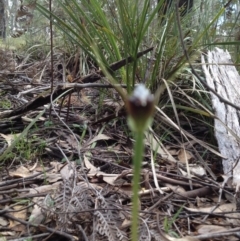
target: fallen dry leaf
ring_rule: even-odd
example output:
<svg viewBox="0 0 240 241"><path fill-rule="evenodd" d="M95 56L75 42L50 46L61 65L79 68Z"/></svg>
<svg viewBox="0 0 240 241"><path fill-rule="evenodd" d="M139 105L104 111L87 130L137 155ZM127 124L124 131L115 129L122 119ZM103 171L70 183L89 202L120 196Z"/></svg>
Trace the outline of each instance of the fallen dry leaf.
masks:
<svg viewBox="0 0 240 241"><path fill-rule="evenodd" d="M44 185L37 187L35 187L29 190L29 194L33 194L46 193L51 191L53 192L59 188L59 185L63 182L55 182L57 183L53 183L52 185Z"/></svg>
<svg viewBox="0 0 240 241"><path fill-rule="evenodd" d="M65 164L55 161L51 162L50 161L50 165L54 167L55 168L51 171L54 172L59 173L59 172L61 169Z"/></svg>
<svg viewBox="0 0 240 241"><path fill-rule="evenodd" d="M116 182L118 183L114 182L118 179L119 175L120 174L109 174L101 171L93 165L91 163L85 155L84 156L84 163L87 169L89 170L87 174L88 177L92 177L96 176L97 177L102 176L102 180L109 184L114 186L116 185L120 185L120 183ZM123 183L121 180L121 185L123 185Z"/></svg>
<svg viewBox="0 0 240 241"><path fill-rule="evenodd" d="M26 220L27 218L27 209L25 207L27 206L21 205L17 205L12 208L16 211L11 213L13 214L12 215L16 218L23 220ZM12 228L19 224L20 223L13 220L10 220L10 223L9 228Z"/></svg>
<svg viewBox="0 0 240 241"><path fill-rule="evenodd" d="M104 134L99 134L93 138L90 142L89 141L87 146L91 145L91 144L100 140L107 140L112 139L112 138Z"/></svg>
<svg viewBox="0 0 240 241"><path fill-rule="evenodd" d="M68 164L63 167L60 171L60 173L63 179L67 180L74 175L74 171L76 166L76 162L69 162Z"/></svg>
<svg viewBox="0 0 240 241"><path fill-rule="evenodd" d="M227 228L222 226L214 225L200 225L196 227L198 234L203 234L217 232L227 231Z"/></svg>
<svg viewBox="0 0 240 241"><path fill-rule="evenodd" d="M0 226L3 227L7 226L9 223L6 218L2 217L0 217Z"/></svg>
<svg viewBox="0 0 240 241"><path fill-rule="evenodd" d="M44 214L43 216L42 208L40 207L44 205L42 205L44 198L42 197L37 197L39 198L34 198L34 202L37 204L35 204L33 209L29 218L29 222L33 224L38 225L44 220L45 216Z"/></svg>
<svg viewBox="0 0 240 241"><path fill-rule="evenodd" d="M193 155L188 151L182 148L182 149L179 150L178 156L178 160L183 163L186 164L188 160L189 161L192 157L193 159Z"/></svg>
<svg viewBox="0 0 240 241"><path fill-rule="evenodd" d="M190 175L192 177L194 177L194 174L197 174L197 176L202 176L206 175L206 172L204 168L198 165L190 165L192 164L189 165ZM183 175L184 176L188 176L187 172L186 172L180 168L179 169Z"/></svg>
<svg viewBox="0 0 240 241"><path fill-rule="evenodd" d="M34 174L30 171L30 170L23 166L20 166L19 168L14 171L10 171L9 173L11 177L20 177L25 178L30 176Z"/></svg>
<svg viewBox="0 0 240 241"><path fill-rule="evenodd" d="M215 206L209 207L194 208L190 208L184 207L184 209L185 209L192 212L198 212L209 213L213 212L211 213L216 213L229 212L236 211L236 204L232 203L226 203L228 204L223 204L215 208Z"/></svg>

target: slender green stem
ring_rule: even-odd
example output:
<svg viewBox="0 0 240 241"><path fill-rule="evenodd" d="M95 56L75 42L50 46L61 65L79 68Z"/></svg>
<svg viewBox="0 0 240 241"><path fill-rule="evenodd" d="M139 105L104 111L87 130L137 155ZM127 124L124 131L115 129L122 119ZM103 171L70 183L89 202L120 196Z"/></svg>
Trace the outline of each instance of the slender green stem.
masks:
<svg viewBox="0 0 240 241"><path fill-rule="evenodd" d="M132 201L133 205L132 210L132 220L131 237L131 241L138 241L138 216L139 212L138 208L139 204L138 199L138 194L139 188L140 176L142 161L143 157L144 145L143 146L144 140L144 130L140 131L138 131L135 136L135 141L136 139L134 150L134 157L133 162L134 168L133 166L134 171L133 184L133 194Z"/></svg>

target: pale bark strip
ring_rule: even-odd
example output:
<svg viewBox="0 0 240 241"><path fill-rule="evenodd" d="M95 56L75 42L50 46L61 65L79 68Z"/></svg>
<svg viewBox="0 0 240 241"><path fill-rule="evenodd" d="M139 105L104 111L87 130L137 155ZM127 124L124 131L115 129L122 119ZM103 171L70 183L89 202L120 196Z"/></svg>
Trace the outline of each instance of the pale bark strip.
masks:
<svg viewBox="0 0 240 241"><path fill-rule="evenodd" d="M220 101L218 97L211 93L212 104L214 112L217 118L216 117L214 125L215 129L215 134L221 154L226 157L223 161L223 165L224 173L229 176L233 174L233 183L237 186L237 190L240 185L240 124L239 126L240 119L240 112L234 108ZM216 92L226 99L238 106L240 106L240 77L231 59L229 52L218 48L216 48L212 51L209 51L207 57L207 65L205 62L204 56L202 56L203 69L206 77L206 81L209 86L215 89Z"/></svg>

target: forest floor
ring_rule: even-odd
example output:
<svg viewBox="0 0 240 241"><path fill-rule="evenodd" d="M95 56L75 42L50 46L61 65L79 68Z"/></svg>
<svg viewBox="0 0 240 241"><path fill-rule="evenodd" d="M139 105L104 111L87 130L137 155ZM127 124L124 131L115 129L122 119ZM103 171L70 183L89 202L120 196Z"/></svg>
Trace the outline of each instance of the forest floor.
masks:
<svg viewBox="0 0 240 241"><path fill-rule="evenodd" d="M0 240L129 240L131 223L132 171L132 163L134 140L128 127L122 101L115 90L109 87L104 77L99 80L100 86L93 82L94 78L99 79L95 71L84 83L83 76L72 89L71 81L73 77L69 74L64 85L61 66L56 57L53 72L54 81L52 85L55 94L51 95L51 70L49 60L40 60L30 64L19 61L17 70L14 66L14 60L9 51L1 55L7 57L0 71L0 157L1 169L0 192ZM235 203L234 188L228 187L227 180L222 173L221 160L216 150L212 152L204 150L196 141L179 143L180 135L175 133L174 138L163 138L157 127L161 122L156 115L152 130L145 135L145 152L141 175L141 188L139 192L139 240L239 240L240 215ZM193 121L188 131L191 135L204 141L209 138L208 128ZM186 122L183 114L180 118L182 124ZM191 175L186 174L190 171Z"/></svg>

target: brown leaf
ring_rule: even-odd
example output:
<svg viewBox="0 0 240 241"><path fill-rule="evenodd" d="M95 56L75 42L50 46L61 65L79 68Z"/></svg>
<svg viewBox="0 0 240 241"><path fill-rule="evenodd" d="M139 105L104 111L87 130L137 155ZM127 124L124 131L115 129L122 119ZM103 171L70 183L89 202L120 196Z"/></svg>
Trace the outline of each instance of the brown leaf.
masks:
<svg viewBox="0 0 240 241"><path fill-rule="evenodd" d="M193 156L190 152L184 149L180 149L179 153L178 154L178 160L183 163L186 164Z"/></svg>
<svg viewBox="0 0 240 241"><path fill-rule="evenodd" d="M22 166L20 166L17 170L10 172L9 173L11 177L21 177L25 178L32 175L33 173L29 171L26 167Z"/></svg>

